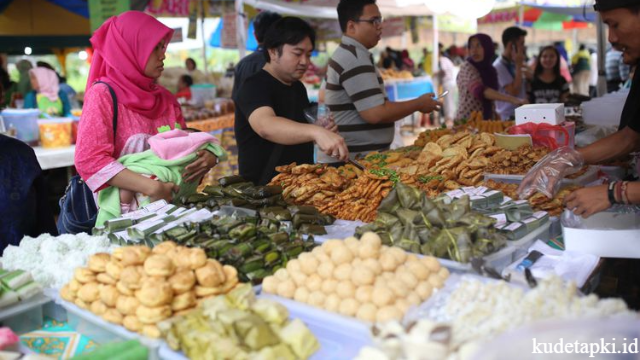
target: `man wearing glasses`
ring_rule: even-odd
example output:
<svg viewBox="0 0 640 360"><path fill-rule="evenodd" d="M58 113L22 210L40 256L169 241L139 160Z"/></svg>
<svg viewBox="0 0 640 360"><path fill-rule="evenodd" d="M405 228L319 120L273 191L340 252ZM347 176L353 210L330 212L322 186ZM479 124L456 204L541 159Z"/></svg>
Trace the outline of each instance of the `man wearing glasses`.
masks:
<svg viewBox="0 0 640 360"><path fill-rule="evenodd" d="M327 74L325 101L333 115L339 131L346 141L351 158L373 151L383 151L388 149L394 138L394 123L415 112L429 113L443 105L434 99L431 93L425 94L414 100L403 102L391 102L387 99L382 78L374 65L373 56L368 50L376 46L381 37L383 19L374 0L341 0L337 8L339 21L343 34L341 43L330 59ZM318 163L335 163L336 159L324 154L318 153Z"/></svg>

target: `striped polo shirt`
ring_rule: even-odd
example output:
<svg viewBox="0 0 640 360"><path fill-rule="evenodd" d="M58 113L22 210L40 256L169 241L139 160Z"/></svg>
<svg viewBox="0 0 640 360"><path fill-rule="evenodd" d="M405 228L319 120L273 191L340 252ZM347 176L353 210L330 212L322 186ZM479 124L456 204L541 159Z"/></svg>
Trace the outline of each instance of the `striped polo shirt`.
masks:
<svg viewBox="0 0 640 360"><path fill-rule="evenodd" d="M352 38L343 35L341 43L330 59L328 64L325 102L334 117L340 133L344 138L348 147L351 158L368 152L388 149L393 140L394 134L394 123L376 124L371 124L367 122L360 116L360 112L382 105L387 98L382 78L374 64L372 54L361 44ZM319 151L317 161L325 164L338 161Z"/></svg>

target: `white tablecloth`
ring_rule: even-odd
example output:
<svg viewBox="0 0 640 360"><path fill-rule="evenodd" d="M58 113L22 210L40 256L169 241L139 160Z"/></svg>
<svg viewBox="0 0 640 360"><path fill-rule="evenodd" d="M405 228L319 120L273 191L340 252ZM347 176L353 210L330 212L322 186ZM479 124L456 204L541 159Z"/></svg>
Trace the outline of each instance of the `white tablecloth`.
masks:
<svg viewBox="0 0 640 360"><path fill-rule="evenodd" d="M59 168L71 166L74 164L75 145L63 148L53 148L47 149L39 146L34 148L34 150L40 165L43 170Z"/></svg>

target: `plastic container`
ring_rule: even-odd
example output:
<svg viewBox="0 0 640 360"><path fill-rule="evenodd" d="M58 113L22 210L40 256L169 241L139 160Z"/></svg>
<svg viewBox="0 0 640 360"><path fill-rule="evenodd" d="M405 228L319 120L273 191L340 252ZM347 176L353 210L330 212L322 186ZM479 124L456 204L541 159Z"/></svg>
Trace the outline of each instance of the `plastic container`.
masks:
<svg viewBox="0 0 640 360"><path fill-rule="evenodd" d="M371 324L358 320L346 317L301 303L292 300L269 294L263 294L258 296L260 298L267 298L278 302L285 306L289 311L291 318L297 318L303 321L320 342L320 349L309 359L316 360L325 360L352 359L356 357L362 347L372 345L369 328Z"/></svg>
<svg viewBox="0 0 640 360"><path fill-rule="evenodd" d="M43 327L43 305L52 301L42 293L31 298L8 307L0 309L0 327L9 327L12 331L18 335L24 334L39 329Z"/></svg>
<svg viewBox="0 0 640 360"><path fill-rule="evenodd" d="M111 342L131 340L133 339L138 340L141 344L149 349L149 360L155 360L159 359L159 349L163 341L149 338L127 330L124 327L110 323L87 310L83 310L75 305L59 299L59 303L67 312L68 324L73 330L86 336L99 344L103 344Z"/></svg>
<svg viewBox="0 0 640 360"><path fill-rule="evenodd" d="M586 172L577 178L571 179L566 178L562 180L562 184L579 185L586 185L592 183L598 179L599 166L589 166ZM508 175L485 173L484 178L485 181L492 180L503 183L509 183L520 184L522 181L525 175Z"/></svg>
<svg viewBox="0 0 640 360"><path fill-rule="evenodd" d="M73 120L70 118L55 118L51 119L42 119L38 120L38 124L40 131L40 139L43 148L52 148L67 147L71 146L72 141L72 124Z"/></svg>
<svg viewBox="0 0 640 360"><path fill-rule="evenodd" d="M303 321L318 340L321 348L309 359L314 360L345 360L355 358L361 348L372 344L370 336L369 325L358 320L352 319L278 296L267 294L257 296L278 302L285 306L289 311L291 319L299 319ZM160 358L164 360L186 360L187 358L182 352L173 350L164 342L159 351Z"/></svg>
<svg viewBox="0 0 640 360"><path fill-rule="evenodd" d="M40 137L38 123L38 118L40 114L40 111L36 109L10 109L4 110L0 113L3 119L5 127L7 130L12 127L16 129L17 133L16 137L21 140L30 145L37 145L40 140Z"/></svg>
<svg viewBox="0 0 640 360"><path fill-rule="evenodd" d="M637 346L640 335L640 320L631 316L627 317L618 316L608 318L596 317L572 320L560 319L542 321L503 333L478 348L474 356L469 358L476 360L515 359L589 359L590 355L598 359L638 359ZM576 353L577 348L570 347L576 342L594 353ZM605 350L600 346L606 344ZM546 345L547 353L543 353Z"/></svg>
<svg viewBox="0 0 640 360"><path fill-rule="evenodd" d="M67 322L68 318L66 309L59 305L54 302L49 302L43 306L43 317L49 318L58 322Z"/></svg>

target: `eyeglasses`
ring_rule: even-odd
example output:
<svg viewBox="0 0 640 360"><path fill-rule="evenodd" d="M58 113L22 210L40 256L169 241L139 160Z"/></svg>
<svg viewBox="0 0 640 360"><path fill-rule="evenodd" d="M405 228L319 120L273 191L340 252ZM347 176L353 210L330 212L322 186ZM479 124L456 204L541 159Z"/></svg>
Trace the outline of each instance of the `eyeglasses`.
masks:
<svg viewBox="0 0 640 360"><path fill-rule="evenodd" d="M358 19L353 21L358 22L366 22L371 24L375 26L379 26L383 23L384 19L380 17L374 17L376 18L368 19Z"/></svg>

